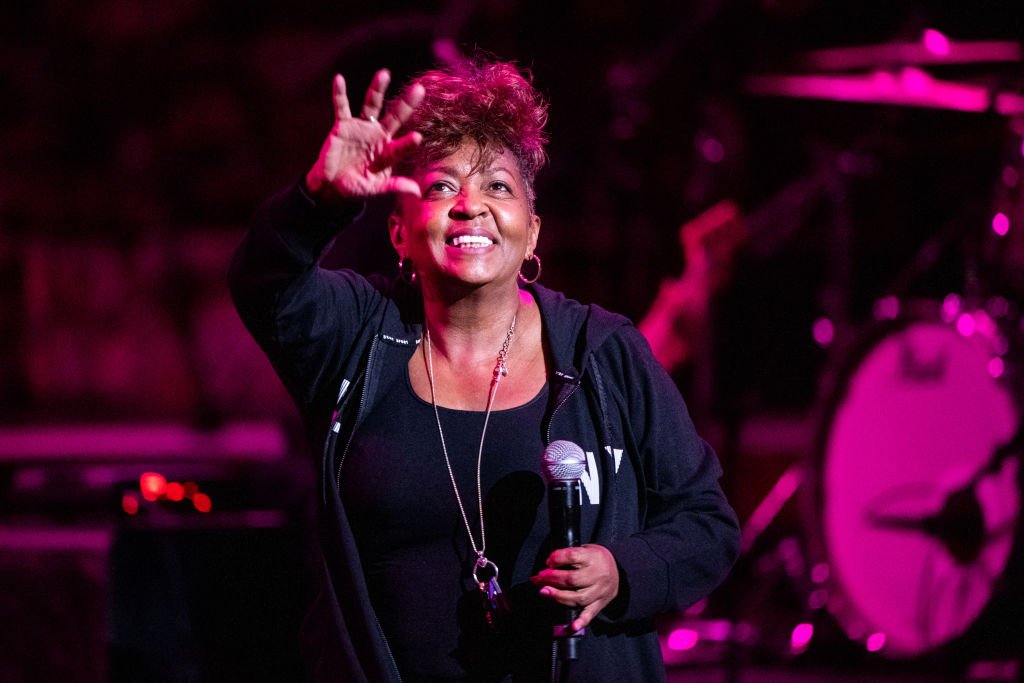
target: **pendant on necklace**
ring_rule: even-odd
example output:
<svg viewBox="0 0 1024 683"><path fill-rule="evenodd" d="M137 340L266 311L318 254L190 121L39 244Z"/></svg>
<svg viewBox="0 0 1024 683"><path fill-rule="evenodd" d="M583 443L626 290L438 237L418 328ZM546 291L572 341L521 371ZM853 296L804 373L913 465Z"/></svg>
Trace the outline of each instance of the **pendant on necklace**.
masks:
<svg viewBox="0 0 1024 683"><path fill-rule="evenodd" d="M474 563L472 575L481 593L481 605L485 624L492 632L499 632L503 630L505 622L510 610L507 600L502 591L498 582L498 568L494 563L481 554Z"/></svg>

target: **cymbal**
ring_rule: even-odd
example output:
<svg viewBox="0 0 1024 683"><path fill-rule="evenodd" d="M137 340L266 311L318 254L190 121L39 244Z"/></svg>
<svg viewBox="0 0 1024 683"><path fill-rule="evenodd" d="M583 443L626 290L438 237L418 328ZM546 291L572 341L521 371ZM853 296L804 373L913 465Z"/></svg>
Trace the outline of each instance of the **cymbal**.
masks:
<svg viewBox="0 0 1024 683"><path fill-rule="evenodd" d="M747 78L746 91L757 95L776 96L874 104L906 106L969 112L984 112L991 111L1004 116L1016 116L1024 114L1024 94L1010 91L996 91L982 85L937 79L918 68L906 67L896 72L878 71L866 74L838 75L761 75Z"/></svg>
<svg viewBox="0 0 1024 683"><path fill-rule="evenodd" d="M957 65L982 63L1020 62L1024 53L1021 44L1013 41L953 41L940 32L930 29L924 32L920 41L912 42L892 42L874 45L820 49L796 56L796 63L802 68L831 71L918 65Z"/></svg>

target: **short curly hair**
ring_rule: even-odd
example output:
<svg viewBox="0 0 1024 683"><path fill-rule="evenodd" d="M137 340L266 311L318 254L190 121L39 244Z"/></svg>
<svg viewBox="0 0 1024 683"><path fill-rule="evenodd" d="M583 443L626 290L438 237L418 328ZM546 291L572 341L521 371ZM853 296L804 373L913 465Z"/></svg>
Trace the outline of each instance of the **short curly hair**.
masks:
<svg viewBox="0 0 1024 683"><path fill-rule="evenodd" d="M510 63L483 57L477 57L456 66L424 72L407 83L398 97L402 97L415 84L422 84L426 92L423 101L407 121L402 132L414 130L422 133L423 141L417 151L404 160L396 170L403 174L453 154L466 140L476 143L480 151L479 163L484 163L493 155L507 149L514 157L526 186L527 198L532 211L535 199L534 182L537 174L547 162L545 125L547 121L547 102L532 84L532 74Z"/></svg>

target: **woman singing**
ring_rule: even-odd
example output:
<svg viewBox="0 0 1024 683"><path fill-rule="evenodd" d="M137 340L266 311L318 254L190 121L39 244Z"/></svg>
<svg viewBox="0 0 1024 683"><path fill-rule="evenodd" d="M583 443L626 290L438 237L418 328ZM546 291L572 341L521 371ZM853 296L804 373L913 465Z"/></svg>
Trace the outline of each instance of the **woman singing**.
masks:
<svg viewBox="0 0 1024 683"><path fill-rule="evenodd" d="M548 680L552 669L552 627L566 606L578 608L579 658L557 673L567 681L663 681L665 674L652 619L700 600L724 578L738 551L738 523L717 482L721 470L714 454L696 433L680 395L636 329L623 317L573 301L536 283L541 269L536 250L541 221L534 211L534 178L544 164L546 105L528 80L511 64L479 59L464 66L424 73L384 108L389 73L376 73L357 115L353 115L342 76L334 77L335 122L309 174L262 207L234 259L230 279L238 311L294 397L316 444L325 583L302 636L315 680L354 681ZM388 226L401 274L391 282L318 267L318 257L371 196L396 195ZM563 548L551 543L541 455L556 439L574 442L585 452L579 547Z"/></svg>

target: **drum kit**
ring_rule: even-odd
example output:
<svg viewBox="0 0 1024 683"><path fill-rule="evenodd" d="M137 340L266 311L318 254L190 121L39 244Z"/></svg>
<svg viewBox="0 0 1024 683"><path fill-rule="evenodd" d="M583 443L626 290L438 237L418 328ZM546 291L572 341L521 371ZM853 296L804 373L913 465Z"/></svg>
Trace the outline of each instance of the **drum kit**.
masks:
<svg viewBox="0 0 1024 683"><path fill-rule="evenodd" d="M1023 51L1020 43L992 41L958 43L935 31L926 31L919 42L823 50L801 55L796 62L814 72L797 75L761 75L748 79L747 88L754 95L975 112L1005 120L1011 128L1015 158L1001 174L1002 207L972 238L994 246L980 250L962 291L933 302L888 295L876 303L870 328L836 354L823 377L819 425L813 457L786 474L768 497L794 495L801 504L807 588L820 615L828 612L847 640L890 660L926 659L979 640L1007 638L993 613L1013 614L1015 659L1024 647L1024 607L1019 572L1023 566L1021 514L1024 376L1016 343L1024 328L1019 291L999 291L1024 273L1017 232L1024 228L1024 163L1024 95L982 83L938 79L923 70L934 65L1021 64ZM918 272L936 259L933 248L909 268ZM764 501L772 515L785 500ZM763 529L765 519L756 512L751 521Z"/></svg>
<svg viewBox="0 0 1024 683"><path fill-rule="evenodd" d="M813 566L827 566L827 606L847 635L886 655L901 658L927 654L965 634L1000 591L1018 541L1020 508L1020 454L1024 450L1019 421L1019 398L1009 380L1006 336L987 309L964 307L954 296L935 306L920 302L890 320L882 320L836 374L835 391L826 406L811 476L803 492L809 530L808 550Z"/></svg>

